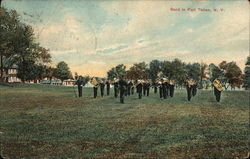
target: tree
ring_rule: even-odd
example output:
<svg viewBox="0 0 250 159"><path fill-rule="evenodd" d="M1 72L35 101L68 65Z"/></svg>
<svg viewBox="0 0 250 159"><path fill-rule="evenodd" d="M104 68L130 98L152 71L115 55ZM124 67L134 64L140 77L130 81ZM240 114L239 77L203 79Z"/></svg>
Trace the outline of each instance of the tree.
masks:
<svg viewBox="0 0 250 159"><path fill-rule="evenodd" d="M126 73L126 78L129 79L137 80L140 79L148 79L149 75L149 69L147 68L147 64L144 62L140 62L142 63L135 63Z"/></svg>
<svg viewBox="0 0 250 159"><path fill-rule="evenodd" d="M186 75L186 70L185 66L186 67L185 63L183 63L179 58L178 60L177 58L172 61L163 61L161 64L161 71L162 71L164 76L174 80L176 85L182 86L185 81Z"/></svg>
<svg viewBox="0 0 250 159"><path fill-rule="evenodd" d="M39 71L36 69L40 68L36 65L40 64L41 66L43 63L47 63L51 61L51 57L49 53L48 54L48 50L40 46L39 45L38 43L34 43L34 35L33 30L31 27L24 24L21 24L18 28L14 39L17 39L14 41L12 41L14 53L13 52L14 55L12 59L12 61L18 65L18 76L22 81L36 79L34 76ZM31 72L31 71L35 71L36 72ZM27 68L27 70L24 69ZM41 74L40 77L41 79Z"/></svg>
<svg viewBox="0 0 250 159"><path fill-rule="evenodd" d="M172 67L173 71L172 72L172 77L170 73L170 77L169 78L173 79L177 85L182 86L186 80L186 69L185 71L186 64L179 59L174 59L174 61L172 61Z"/></svg>
<svg viewBox="0 0 250 159"><path fill-rule="evenodd" d="M200 77L199 88L202 89L203 87L203 79L205 79L207 77L206 70L208 66L207 64L203 63L201 63L200 66ZM206 81L205 84L207 85Z"/></svg>
<svg viewBox="0 0 250 159"><path fill-rule="evenodd" d="M250 89L250 56L248 56L247 59L246 63L245 66L246 64L244 71L244 76L243 81L245 89Z"/></svg>
<svg viewBox="0 0 250 159"><path fill-rule="evenodd" d="M17 73L17 77L21 79L22 83L23 82L31 80L34 80L36 77L37 76L36 73L37 69L36 71L36 65L34 61L30 60L27 60L21 63L18 63Z"/></svg>
<svg viewBox="0 0 250 159"><path fill-rule="evenodd" d="M74 78L76 81L79 77L78 73L76 71L75 73Z"/></svg>
<svg viewBox="0 0 250 159"><path fill-rule="evenodd" d="M86 76L84 76L83 79L84 83L88 83L90 81L91 77L88 75Z"/></svg>
<svg viewBox="0 0 250 159"><path fill-rule="evenodd" d="M107 74L109 80L116 78L118 78L126 74L126 66L122 64L117 65L116 67L110 68L112 69L108 71Z"/></svg>
<svg viewBox="0 0 250 159"><path fill-rule="evenodd" d="M72 78L72 74L67 64L68 63L66 63L63 61L62 61L58 63L56 67L55 73L55 77L59 79L63 82L64 80Z"/></svg>
<svg viewBox="0 0 250 159"><path fill-rule="evenodd" d="M219 67L212 63L208 66L209 68L210 81L212 82L217 78L221 78L223 76L223 72Z"/></svg>
<svg viewBox="0 0 250 159"><path fill-rule="evenodd" d="M26 60L27 61L23 62L22 63L17 65L17 77L21 79L22 82L33 80L36 84L37 80L41 80L47 77L47 66L40 64L36 64L34 61L30 60Z"/></svg>
<svg viewBox="0 0 250 159"><path fill-rule="evenodd" d="M17 26L20 24L19 16L14 9L9 12L3 7L0 7L0 65L1 63L0 69L1 73L0 76L0 80L3 81L3 77L4 67L7 68L13 64L13 61L10 59L13 57L14 53L12 42L14 39L16 31ZM4 61L8 61L8 66L4 65Z"/></svg>
<svg viewBox="0 0 250 159"><path fill-rule="evenodd" d="M50 81L51 84L53 76L55 76L56 68L52 67L46 67L46 69L45 73L46 71L45 75L46 73L45 77L47 77Z"/></svg>
<svg viewBox="0 0 250 159"><path fill-rule="evenodd" d="M199 63L195 63L191 64L190 63L186 65L186 72L188 76L196 80L197 81L201 80L200 79L201 72L200 69L201 67Z"/></svg>
<svg viewBox="0 0 250 159"><path fill-rule="evenodd" d="M154 81L158 78L158 74L161 70L161 62L157 60L152 60L149 64L149 78L152 79L153 82L156 82Z"/></svg>
<svg viewBox="0 0 250 159"><path fill-rule="evenodd" d="M46 69L47 66L40 64L37 65L36 63L35 68L36 72L36 76L35 80L41 80L45 78L46 76L46 71L47 67Z"/></svg>
<svg viewBox="0 0 250 159"><path fill-rule="evenodd" d="M222 79L223 85L226 90L229 86L230 85L232 89L233 88L236 86L239 87L242 85L243 81L242 76L243 78L241 69L237 66L236 62L232 62L234 61L227 63L226 61L222 61L219 65L219 68L223 71L223 75L224 75ZM225 85L228 83L229 85Z"/></svg>
<svg viewBox="0 0 250 159"><path fill-rule="evenodd" d="M19 65L19 71L29 74L21 76L19 72L19 76L23 78L22 81L28 77L32 74L23 70L27 64L32 64L31 66L36 63L37 64L43 64L51 62L51 56L48 50L40 46L40 44L35 42L34 32L31 26L25 24L20 22L19 16L15 10L9 12L4 8L1 7L0 14L0 44L1 76L1 81L3 78L3 67L8 69L14 64ZM3 59L7 60L9 65L3 66Z"/></svg>
<svg viewBox="0 0 250 159"><path fill-rule="evenodd" d="M242 72L238 65L234 62L229 62L227 67L227 71L226 72L225 77L228 78L228 82L230 85L230 86L234 88L235 87L241 88L240 87L243 83L243 77Z"/></svg>
<svg viewBox="0 0 250 159"><path fill-rule="evenodd" d="M161 64L161 70L163 74L163 76L168 77L173 76L173 72L172 63L169 61L163 61Z"/></svg>
<svg viewBox="0 0 250 159"><path fill-rule="evenodd" d="M206 74L207 76L206 71L206 70L208 66L206 63L201 63L200 68L200 80L202 80L207 77Z"/></svg>

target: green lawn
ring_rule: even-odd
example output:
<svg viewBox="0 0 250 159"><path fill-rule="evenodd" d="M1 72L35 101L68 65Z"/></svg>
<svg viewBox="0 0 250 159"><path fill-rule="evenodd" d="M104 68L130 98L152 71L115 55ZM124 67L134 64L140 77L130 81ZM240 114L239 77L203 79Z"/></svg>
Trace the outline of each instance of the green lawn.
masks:
<svg viewBox="0 0 250 159"><path fill-rule="evenodd" d="M134 158L138 157L149 158L189 158L193 157L202 158L233 158L237 157L242 158L246 156L248 152L249 126L249 92L243 91L228 91L222 93L222 99L220 103L216 102L212 91L198 90L197 94L189 103L186 99L186 90L176 90L174 98L164 100L160 100L158 95L151 92L150 97L144 97L140 101L135 94L125 98L125 104L120 104L119 99L115 99L112 94L108 97L93 99L92 94L92 88L83 88L83 98L75 98L72 87L68 87L35 85L17 85L13 87L0 86L0 126L1 156L9 158L110 158Z"/></svg>

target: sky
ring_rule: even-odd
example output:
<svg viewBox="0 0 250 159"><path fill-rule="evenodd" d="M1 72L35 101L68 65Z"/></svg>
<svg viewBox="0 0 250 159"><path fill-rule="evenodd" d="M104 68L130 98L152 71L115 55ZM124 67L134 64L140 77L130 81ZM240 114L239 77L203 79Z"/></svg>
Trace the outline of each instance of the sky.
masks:
<svg viewBox="0 0 250 159"><path fill-rule="evenodd" d="M69 66L72 72L76 72L81 75L85 75L105 77L111 68L119 64L125 64L128 68L134 64L145 61L147 63L155 59L160 60L171 60L178 58L187 63L191 62L204 62L208 64L213 63L217 64L224 60L228 62L235 61L243 70L249 51L249 2L246 0L212 0L208 1L204 0L191 0L187 1L181 0L118 0L114 1L110 0L3 0L2 5L8 9L15 9L21 16L21 20L34 28L36 40L44 47L50 50L54 65L61 61L65 61Z"/></svg>

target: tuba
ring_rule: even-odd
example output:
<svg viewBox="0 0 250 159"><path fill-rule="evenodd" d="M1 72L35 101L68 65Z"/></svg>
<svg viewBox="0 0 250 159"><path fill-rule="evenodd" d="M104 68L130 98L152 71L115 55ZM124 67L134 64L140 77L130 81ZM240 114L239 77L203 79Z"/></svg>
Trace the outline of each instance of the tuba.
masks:
<svg viewBox="0 0 250 159"><path fill-rule="evenodd" d="M220 91L224 91L223 90L222 86L219 80L215 79L213 82L214 87L218 90Z"/></svg>
<svg viewBox="0 0 250 159"><path fill-rule="evenodd" d="M90 81L90 82L94 87L98 87L99 85L98 80L97 82L96 78L92 78Z"/></svg>
<svg viewBox="0 0 250 159"><path fill-rule="evenodd" d="M189 88L194 85L194 80L193 79L189 79L188 81L187 79L187 84Z"/></svg>

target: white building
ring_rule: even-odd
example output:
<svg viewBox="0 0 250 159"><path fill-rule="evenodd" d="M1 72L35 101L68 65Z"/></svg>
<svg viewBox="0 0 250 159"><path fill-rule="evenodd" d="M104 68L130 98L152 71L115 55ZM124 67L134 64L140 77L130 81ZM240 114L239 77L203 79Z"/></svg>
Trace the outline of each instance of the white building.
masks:
<svg viewBox="0 0 250 159"><path fill-rule="evenodd" d="M5 82L14 83L20 83L21 81L22 80L17 77L17 68L13 67L11 68L7 69L9 68L4 68L4 72L3 74L4 80Z"/></svg>

